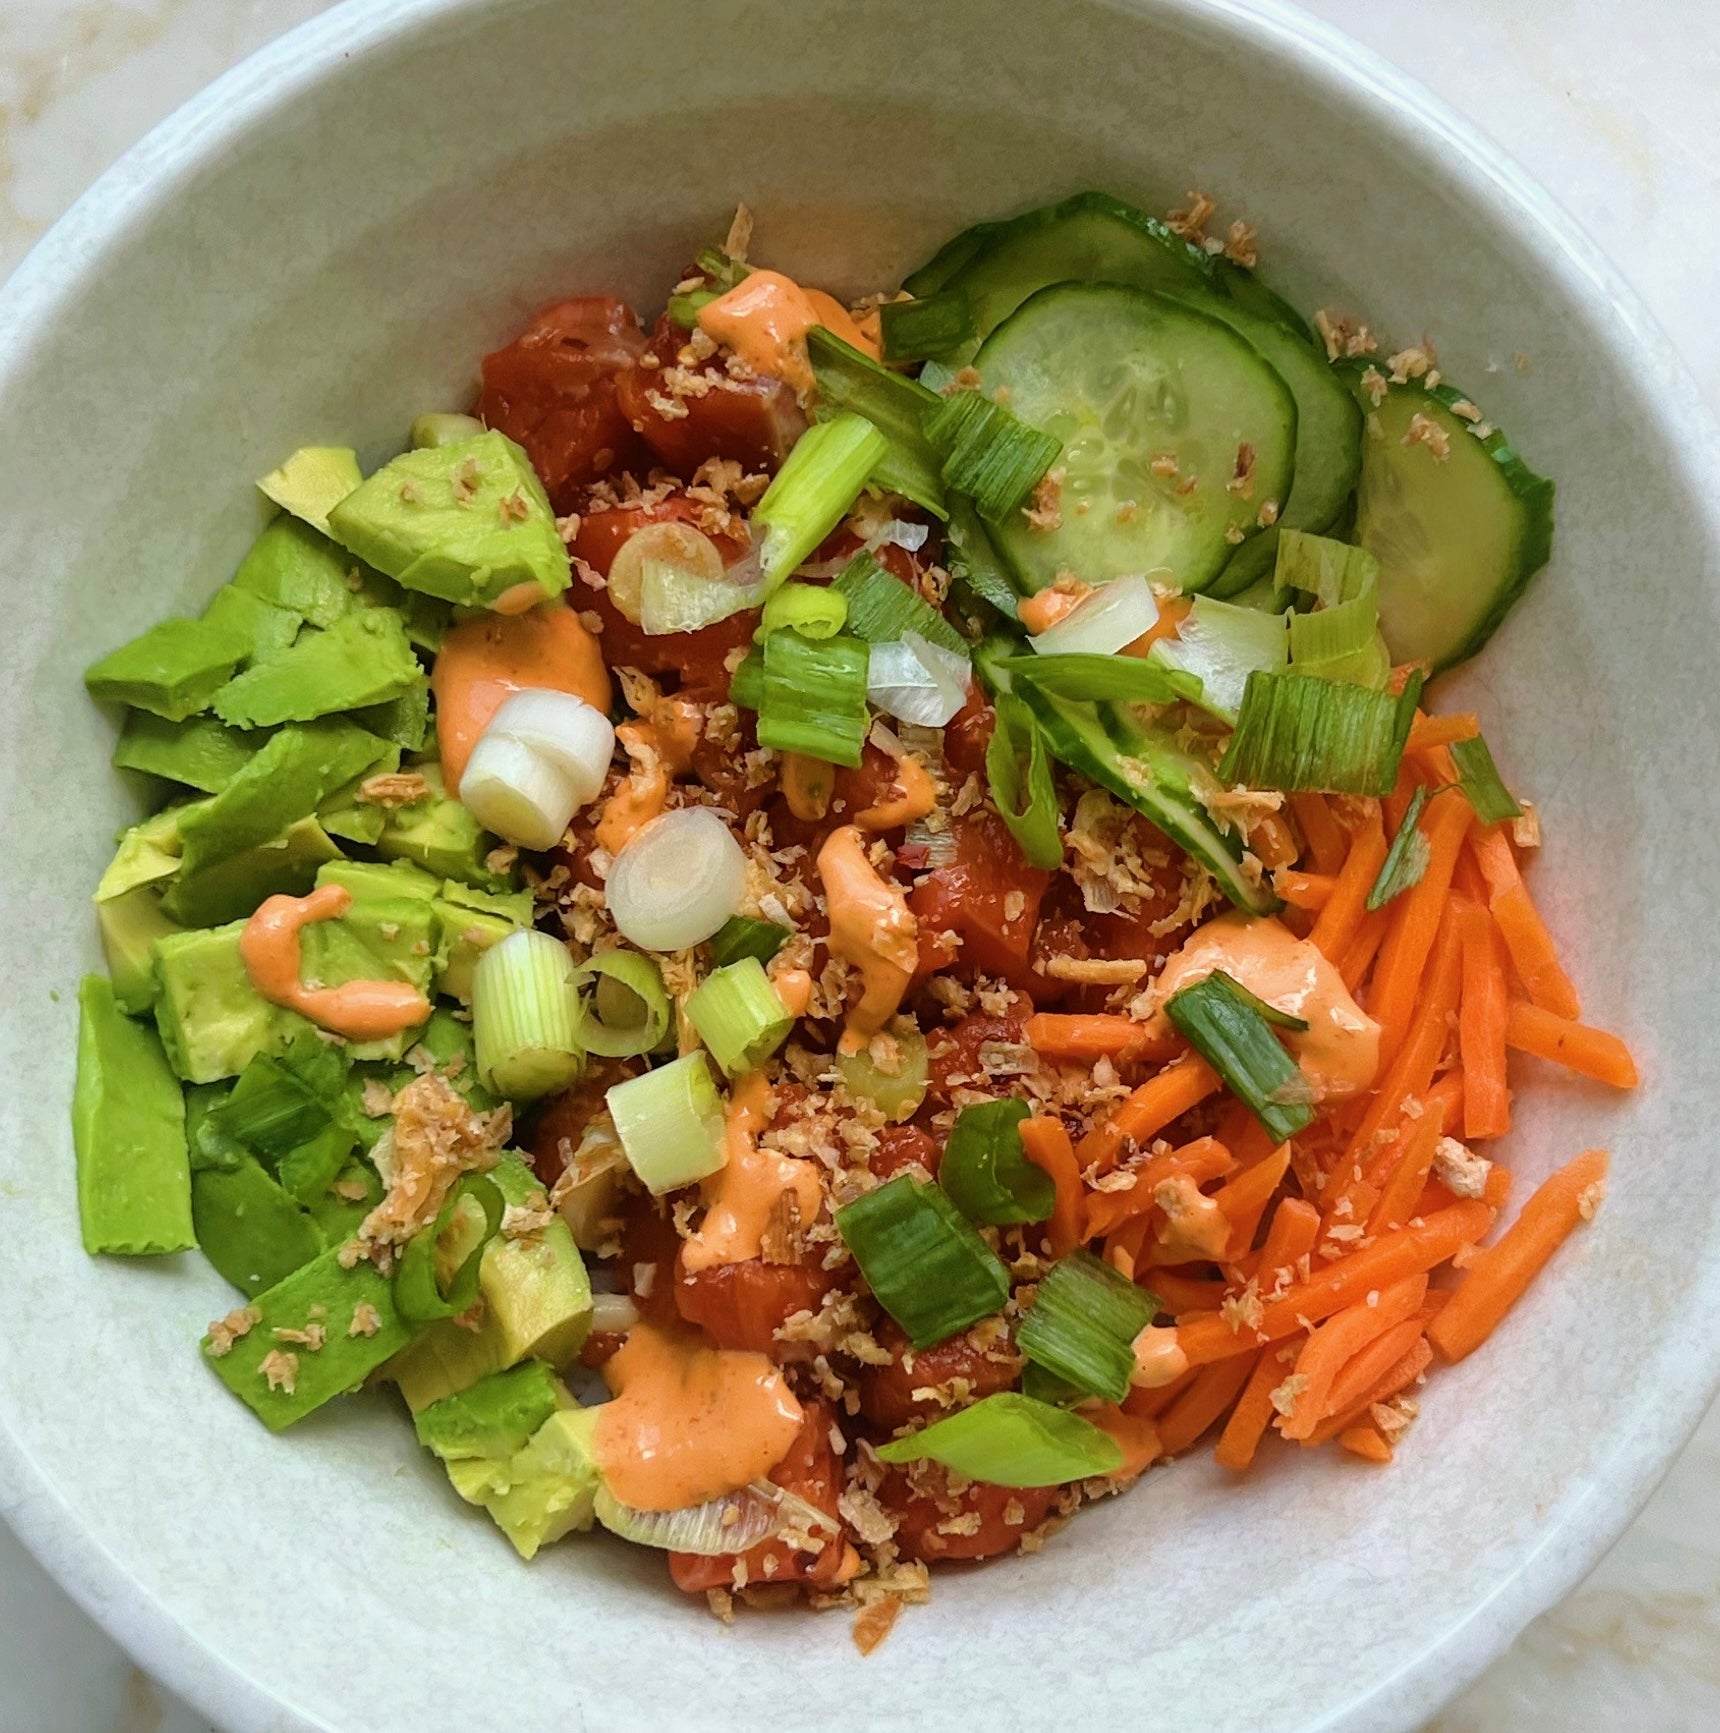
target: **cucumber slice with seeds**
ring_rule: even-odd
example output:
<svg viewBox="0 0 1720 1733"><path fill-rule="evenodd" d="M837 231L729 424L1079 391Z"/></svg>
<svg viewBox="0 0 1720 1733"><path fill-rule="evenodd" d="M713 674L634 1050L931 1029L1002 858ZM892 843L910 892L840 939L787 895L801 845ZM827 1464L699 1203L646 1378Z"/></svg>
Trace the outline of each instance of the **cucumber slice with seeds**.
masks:
<svg viewBox="0 0 1720 1733"><path fill-rule="evenodd" d="M1360 383L1365 364L1350 367L1366 414L1354 540L1378 558L1380 626L1394 662L1426 661L1435 673L1468 659L1483 646L1552 551L1554 484L1530 470L1497 429L1478 439L1471 422L1451 407L1469 400L1444 384L1430 391L1420 384L1391 385L1376 408Z"/></svg>
<svg viewBox="0 0 1720 1733"><path fill-rule="evenodd" d="M1060 526L1041 530L1022 519L997 527L993 540L1029 591L1046 586L1064 569L1095 585L1129 572L1163 571L1186 592L1205 589L1244 538L1256 533L1261 502L1288 498L1298 424L1295 398L1257 351L1227 325L1179 301L1141 290L1102 284L1058 284L1035 294L987 340L975 360L984 390L1002 393L1012 413L1063 441ZM1231 487L1243 446L1253 448L1252 475L1246 488ZM1154 474L1154 459L1174 459L1174 473Z"/></svg>

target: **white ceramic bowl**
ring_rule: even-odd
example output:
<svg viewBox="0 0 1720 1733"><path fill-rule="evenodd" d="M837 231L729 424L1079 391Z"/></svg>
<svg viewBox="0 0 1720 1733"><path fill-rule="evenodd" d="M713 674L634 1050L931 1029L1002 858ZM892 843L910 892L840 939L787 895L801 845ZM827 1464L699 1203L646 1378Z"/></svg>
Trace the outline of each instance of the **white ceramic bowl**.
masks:
<svg viewBox="0 0 1720 1733"><path fill-rule="evenodd" d="M1708 784L1720 754L1713 671L1720 464L1690 384L1589 245L1474 134L1363 52L1271 0L798 0L602 5L556 0L387 0L334 10L229 75L139 147L43 243L0 298L0 681L7 1003L0 1034L5 1235L0 1264L0 1501L35 1552L141 1661L231 1729L437 1733L488 1727L1027 1726L1064 1720L1197 1731L1408 1728L1461 1686L1588 1568L1650 1490L1714 1388L1720 1233L1711 1165L1720 892ZM91 1262L78 1249L68 1119L76 978L98 960L86 899L130 797L106 767L111 725L81 698L80 668L164 613L197 605L229 572L260 519L249 483L301 440L336 438L383 458L417 411L462 403L477 359L540 303L570 291L614 290L656 305L683 260L747 198L770 260L846 288L885 284L962 224L1094 184L1163 209L1194 185L1257 220L1268 277L1302 305L1353 308L1402 341L1431 330L1443 361L1561 487L1556 561L1452 697L1479 704L1512 779L1539 797L1550 837L1536 882L1596 1020L1632 1032L1647 1082L1628 1104L1550 1077L1524 1091L1512 1155L1525 1181L1590 1142L1615 1150L1613 1197L1484 1352L1436 1379L1396 1466L1279 1459L1239 1491L1202 1454L1080 1520L1038 1557L948 1576L868 1662L837 1620L753 1616L727 1632L667 1586L660 1561L593 1539L521 1567L482 1518L460 1506L383 1396L349 1402L275 1441L206 1375L193 1344L231 1297L204 1265Z"/></svg>

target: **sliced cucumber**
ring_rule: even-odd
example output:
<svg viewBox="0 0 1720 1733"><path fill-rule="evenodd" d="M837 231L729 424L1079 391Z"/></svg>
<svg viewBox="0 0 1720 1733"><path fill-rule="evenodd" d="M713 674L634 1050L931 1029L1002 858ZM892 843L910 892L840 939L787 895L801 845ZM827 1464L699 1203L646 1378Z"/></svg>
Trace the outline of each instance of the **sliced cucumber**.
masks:
<svg viewBox="0 0 1720 1733"><path fill-rule="evenodd" d="M922 296L944 288L966 292L974 314L976 337L961 351L945 360L954 367L970 359L982 340L1039 289L1060 282L1108 282L1149 289L1209 289L1216 279L1211 258L1179 237L1163 222L1105 194L1090 191L1001 223L982 224L959 235L905 283L911 293Z"/></svg>
<svg viewBox="0 0 1720 1733"><path fill-rule="evenodd" d="M1217 285L1240 306L1251 312L1274 321L1311 344L1317 341L1314 331L1298 311L1266 285L1252 268L1239 265L1221 255L1213 261Z"/></svg>
<svg viewBox="0 0 1720 1733"><path fill-rule="evenodd" d="M1378 558L1380 627L1394 662L1427 661L1435 673L1470 658L1483 646L1551 552L1554 484L1530 470L1497 429L1480 439L1452 406L1466 401L1461 392L1441 384L1432 391L1415 383L1390 386L1376 409L1363 392L1366 421L1354 540ZM1350 369L1359 391L1363 367Z"/></svg>
<svg viewBox="0 0 1720 1733"><path fill-rule="evenodd" d="M1022 519L996 528L994 540L1029 592L1050 583L1064 569L1093 584L1130 572L1163 571L1186 592L1204 589L1224 566L1239 541L1256 532L1260 503L1289 497L1297 428L1296 399L1256 350L1225 323L1161 295L1107 284L1060 284L1035 294L989 338L974 361L986 390L1006 389L1011 412L1062 440L1061 526L1046 531ZM1245 494L1228 490L1243 445L1253 449L1252 483ZM1175 474L1155 475L1151 465L1159 456L1175 459Z"/></svg>

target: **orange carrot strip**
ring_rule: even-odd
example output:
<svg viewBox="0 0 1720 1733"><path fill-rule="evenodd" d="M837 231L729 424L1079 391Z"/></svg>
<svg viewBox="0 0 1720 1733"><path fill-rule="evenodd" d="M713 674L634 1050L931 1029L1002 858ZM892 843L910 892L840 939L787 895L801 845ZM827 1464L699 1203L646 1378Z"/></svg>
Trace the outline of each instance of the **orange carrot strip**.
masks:
<svg viewBox="0 0 1720 1733"><path fill-rule="evenodd" d="M1282 900L1293 907L1313 911L1321 910L1328 904L1337 882L1334 876L1280 869L1272 874L1273 888Z"/></svg>
<svg viewBox="0 0 1720 1733"><path fill-rule="evenodd" d="M1364 1346L1345 1364L1330 1387L1321 1419L1336 1415L1346 1415L1418 1342L1426 1330L1427 1320L1419 1315L1401 1321Z"/></svg>
<svg viewBox="0 0 1720 1733"><path fill-rule="evenodd" d="M1444 1131L1445 1113L1444 1103L1437 1103L1430 1108L1425 1106L1421 1119L1412 1122L1407 1132L1400 1131L1396 1146L1396 1160L1368 1219L1368 1231L1376 1235L1402 1225L1417 1213L1417 1203L1427 1179L1438 1143Z"/></svg>
<svg viewBox="0 0 1720 1733"><path fill-rule="evenodd" d="M1362 1459L1377 1464L1389 1464L1393 1459L1393 1449L1373 1426L1363 1425L1347 1429L1339 1435L1339 1443L1342 1448Z"/></svg>
<svg viewBox="0 0 1720 1733"><path fill-rule="evenodd" d="M1475 713L1461 712L1438 716L1418 716L1411 728L1406 743L1406 751L1417 753L1476 737L1480 733L1479 718Z"/></svg>
<svg viewBox="0 0 1720 1733"><path fill-rule="evenodd" d="M1176 1455L1191 1445L1219 1419L1237 1398L1250 1375L1252 1362L1248 1356L1237 1356L1203 1366L1189 1386L1159 1418L1160 1441L1166 1455Z"/></svg>
<svg viewBox="0 0 1720 1733"><path fill-rule="evenodd" d="M1232 1259L1250 1248L1260 1220L1288 1169L1291 1151L1286 1142L1266 1159L1239 1173L1212 1195L1212 1199L1231 1224L1227 1252Z"/></svg>
<svg viewBox="0 0 1720 1733"><path fill-rule="evenodd" d="M1318 1211L1304 1199L1286 1197L1277 1205L1263 1245L1256 1273L1259 1293L1270 1293L1280 1281L1292 1275L1301 1258L1311 1253L1318 1235L1320 1220Z"/></svg>
<svg viewBox="0 0 1720 1733"><path fill-rule="evenodd" d="M1126 1414L1139 1420L1152 1420L1173 1404L1193 1383L1198 1374L1190 1371L1166 1385L1155 1388L1138 1387L1132 1388L1121 1406Z"/></svg>
<svg viewBox="0 0 1720 1733"><path fill-rule="evenodd" d="M1365 1299L1334 1314L1312 1333L1296 1361L1295 1374L1302 1382L1289 1414L1279 1424L1284 1437L1299 1440L1309 1438L1328 1409L1328 1400L1337 1377L1353 1356L1388 1330L1412 1317L1419 1310L1427 1289L1426 1274L1420 1274L1376 1291L1376 1304L1368 1305Z"/></svg>
<svg viewBox="0 0 1720 1733"><path fill-rule="evenodd" d="M1128 1477L1136 1476L1163 1452L1157 1427L1151 1419L1131 1414L1124 1408L1108 1403L1099 1403L1083 1409L1083 1416L1111 1436L1123 1448L1124 1460L1116 1475Z"/></svg>
<svg viewBox="0 0 1720 1733"><path fill-rule="evenodd" d="M1185 1045L1179 1035L1155 1036L1147 1027L1124 1016L1099 1014L1085 1015L1035 1013L1024 1024L1024 1038L1031 1049L1045 1058L1091 1062L1102 1057L1169 1060L1182 1051Z"/></svg>
<svg viewBox="0 0 1720 1733"><path fill-rule="evenodd" d="M1123 1223L1104 1238L1101 1249L1102 1260L1130 1280L1134 1280L1146 1260L1145 1246L1153 1225L1150 1213L1144 1210Z"/></svg>
<svg viewBox="0 0 1720 1733"><path fill-rule="evenodd" d="M1464 1135L1469 1138L1498 1137L1509 1131L1511 1123L1510 1098L1506 1075L1507 980L1492 916L1486 908L1467 903L1459 914L1463 956L1459 1033L1459 1047L1466 1081L1463 1119Z"/></svg>
<svg viewBox="0 0 1720 1733"><path fill-rule="evenodd" d="M1357 1423L1375 1403L1388 1401L1418 1378L1432 1361L1433 1351L1425 1339L1418 1339L1401 1360L1386 1373L1346 1412L1336 1414L1321 1423L1306 1443L1306 1447L1319 1447Z"/></svg>
<svg viewBox="0 0 1720 1733"><path fill-rule="evenodd" d="M1083 1191L1079 1169L1070 1137L1060 1120L1052 1117L1036 1117L1023 1122L1020 1128L1024 1155L1053 1178L1056 1194L1054 1212L1047 1226L1049 1245L1054 1256L1063 1256L1080 1243Z"/></svg>
<svg viewBox="0 0 1720 1733"><path fill-rule="evenodd" d="M1354 937L1338 962L1339 972L1347 988L1354 993L1366 976L1376 957L1390 924L1390 919L1386 909L1366 912Z"/></svg>
<svg viewBox="0 0 1720 1733"><path fill-rule="evenodd" d="M1236 1165L1233 1156L1218 1140L1204 1137L1150 1159L1136 1170L1132 1186L1112 1191L1089 1193L1085 1200L1082 1237L1085 1242L1110 1233L1121 1224L1152 1208L1155 1188L1175 1174L1186 1174L1201 1185L1230 1173Z"/></svg>
<svg viewBox="0 0 1720 1733"><path fill-rule="evenodd" d="M1247 1383L1222 1432L1213 1454L1221 1466L1239 1474L1250 1465L1275 1411L1270 1394L1290 1372L1296 1337L1288 1344L1271 1346L1261 1351L1254 1361Z"/></svg>
<svg viewBox="0 0 1720 1733"><path fill-rule="evenodd" d="M1368 1012L1381 1026L1381 1062L1388 1065L1402 1047L1422 991L1423 978L1447 902L1455 860L1473 812L1462 795L1454 791L1435 796L1428 804L1422 821L1429 848L1428 862L1420 880L1397 899L1397 910L1378 957L1369 996Z"/></svg>
<svg viewBox="0 0 1720 1733"><path fill-rule="evenodd" d="M1495 1164L1490 1170L1484 1184L1483 1200L1497 1212L1502 1209L1509 1200L1514 1181L1512 1173L1505 1167Z"/></svg>
<svg viewBox="0 0 1720 1733"><path fill-rule="evenodd" d="M1316 1323L1375 1290L1426 1272L1449 1260L1461 1246L1471 1245L1489 1230L1494 1214L1483 1202L1470 1200L1379 1237L1372 1244L1330 1264L1277 1299L1263 1302L1259 1324L1245 1337L1222 1316L1178 1324L1178 1341L1193 1366L1250 1352L1265 1341L1278 1340L1309 1321Z"/></svg>
<svg viewBox="0 0 1720 1733"><path fill-rule="evenodd" d="M1222 1280L1184 1276L1162 1266L1153 1269L1142 1285L1159 1297L1167 1313L1176 1318L1196 1312L1216 1311L1228 1293L1227 1284Z"/></svg>
<svg viewBox="0 0 1720 1733"><path fill-rule="evenodd" d="M1474 854L1489 889L1489 905L1526 992L1536 1005L1556 1015L1574 1020L1582 1014L1579 996L1559 960L1554 942L1524 884L1509 843L1498 827L1475 832Z"/></svg>
<svg viewBox="0 0 1720 1733"><path fill-rule="evenodd" d="M1504 1026L1504 1042L1514 1049L1560 1064L1585 1076L1624 1090L1636 1087L1640 1078L1628 1046L1616 1035L1557 1016L1534 1004L1518 1002L1510 1004Z"/></svg>
<svg viewBox="0 0 1720 1733"><path fill-rule="evenodd" d="M1113 1167L1128 1142L1144 1143L1221 1087L1217 1074L1197 1055L1189 1054L1161 1070L1137 1088L1103 1122L1085 1135L1076 1153L1080 1171L1096 1166L1101 1173Z"/></svg>
<svg viewBox="0 0 1720 1733"><path fill-rule="evenodd" d="M1248 847L1268 870L1290 866L1297 858L1298 851L1294 836L1287 822L1278 813L1265 813L1251 826L1248 833Z"/></svg>
<svg viewBox="0 0 1720 1733"><path fill-rule="evenodd" d="M1544 1180L1498 1243L1472 1256L1451 1300L1429 1327L1429 1339L1444 1359L1457 1362L1482 1344L1579 1221L1591 1219L1604 1193L1608 1157L1605 1151L1591 1150L1580 1155Z"/></svg>
<svg viewBox="0 0 1720 1733"><path fill-rule="evenodd" d="M1310 940L1327 958L1338 961L1355 937L1366 913L1365 902L1388 850L1383 828L1377 814L1354 836L1332 892L1310 934Z"/></svg>
<svg viewBox="0 0 1720 1733"><path fill-rule="evenodd" d="M1298 793L1289 796L1290 809L1304 839L1315 870L1321 873L1334 875L1341 870L1350 846L1350 838L1334 817L1324 796L1317 793Z"/></svg>
<svg viewBox="0 0 1720 1733"><path fill-rule="evenodd" d="M1443 1109L1445 1125L1457 1124L1462 1112L1466 1091L1464 1076L1460 1068L1455 1068L1443 1075L1427 1089L1421 1092L1420 1098L1425 1108L1432 1110L1436 1105Z"/></svg>

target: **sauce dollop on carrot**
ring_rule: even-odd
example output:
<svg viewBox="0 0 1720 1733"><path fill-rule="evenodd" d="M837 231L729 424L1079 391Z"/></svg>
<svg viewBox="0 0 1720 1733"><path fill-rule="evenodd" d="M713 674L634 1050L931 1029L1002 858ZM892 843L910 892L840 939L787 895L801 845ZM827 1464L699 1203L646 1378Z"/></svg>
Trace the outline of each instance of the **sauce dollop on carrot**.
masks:
<svg viewBox="0 0 1720 1733"><path fill-rule="evenodd" d="M813 326L822 326L852 346L877 359L879 350L836 299L820 290L806 289L779 271L755 270L729 291L703 306L698 315L699 328L710 338L729 347L755 371L783 379L800 391L810 391L815 383L806 348L806 334Z"/></svg>

